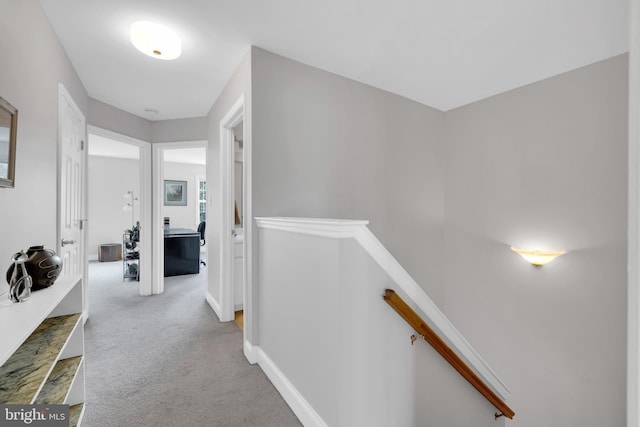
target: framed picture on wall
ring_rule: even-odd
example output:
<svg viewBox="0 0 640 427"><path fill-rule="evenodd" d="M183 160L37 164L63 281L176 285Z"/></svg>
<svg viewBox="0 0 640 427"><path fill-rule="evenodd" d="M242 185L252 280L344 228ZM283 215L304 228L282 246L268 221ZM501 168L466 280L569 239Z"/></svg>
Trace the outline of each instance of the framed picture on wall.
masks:
<svg viewBox="0 0 640 427"><path fill-rule="evenodd" d="M187 181L164 180L164 206L187 206Z"/></svg>
<svg viewBox="0 0 640 427"><path fill-rule="evenodd" d="M0 187L14 187L15 173L16 144L17 124L17 118L18 112L14 107L0 96Z"/></svg>

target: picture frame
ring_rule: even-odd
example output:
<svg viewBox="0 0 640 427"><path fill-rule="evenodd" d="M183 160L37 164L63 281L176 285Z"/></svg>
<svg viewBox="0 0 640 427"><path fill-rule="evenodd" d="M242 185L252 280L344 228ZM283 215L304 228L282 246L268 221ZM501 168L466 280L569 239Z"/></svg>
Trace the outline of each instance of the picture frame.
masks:
<svg viewBox="0 0 640 427"><path fill-rule="evenodd" d="M171 180L164 180L164 206L187 206L187 181Z"/></svg>
<svg viewBox="0 0 640 427"><path fill-rule="evenodd" d="M16 156L17 134L17 128L18 110L9 103L4 98L0 97L0 187L10 188L14 188L15 184L15 170Z"/></svg>

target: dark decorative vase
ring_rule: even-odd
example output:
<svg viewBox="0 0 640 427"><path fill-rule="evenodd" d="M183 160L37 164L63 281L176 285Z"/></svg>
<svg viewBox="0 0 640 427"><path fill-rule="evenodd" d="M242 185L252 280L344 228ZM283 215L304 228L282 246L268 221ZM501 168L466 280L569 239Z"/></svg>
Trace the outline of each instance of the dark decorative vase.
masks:
<svg viewBox="0 0 640 427"><path fill-rule="evenodd" d="M28 259L24 264L28 273L32 279L32 291L35 291L46 288L54 284L62 270L62 262L61 257L57 256L56 252L50 249L45 249L43 245L31 246L26 253ZM15 266L12 264L8 269L6 277L9 283Z"/></svg>

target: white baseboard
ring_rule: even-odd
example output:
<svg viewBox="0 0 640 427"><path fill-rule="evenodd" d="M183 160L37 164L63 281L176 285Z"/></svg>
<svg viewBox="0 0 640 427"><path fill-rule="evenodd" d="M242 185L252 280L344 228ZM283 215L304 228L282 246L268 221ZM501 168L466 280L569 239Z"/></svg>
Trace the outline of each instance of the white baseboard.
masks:
<svg viewBox="0 0 640 427"><path fill-rule="evenodd" d="M327 425L319 415L286 377L269 357L257 346L252 346L252 351L257 353L258 364L301 422L306 427L327 427ZM244 345L250 345L246 341Z"/></svg>
<svg viewBox="0 0 640 427"><path fill-rule="evenodd" d="M206 296L206 300L218 318L219 320L221 317L221 309L219 304L209 292L207 292Z"/></svg>
<svg viewBox="0 0 640 427"><path fill-rule="evenodd" d="M252 345L248 340L244 340L243 350L244 352L245 357L249 362L250 364L254 364L258 363L259 359L258 351L258 347Z"/></svg>

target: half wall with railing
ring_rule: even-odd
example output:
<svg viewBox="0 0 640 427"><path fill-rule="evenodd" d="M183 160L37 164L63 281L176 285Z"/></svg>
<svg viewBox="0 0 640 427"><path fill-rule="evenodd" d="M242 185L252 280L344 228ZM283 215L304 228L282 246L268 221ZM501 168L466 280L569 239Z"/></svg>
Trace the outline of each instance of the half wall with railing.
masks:
<svg viewBox="0 0 640 427"><path fill-rule="evenodd" d="M257 218L259 254L259 285L258 308L259 342L255 349L259 364L305 426L414 426L419 425L480 427L503 425L505 417L513 417L513 412L504 402L509 396L508 389L492 370L417 284L367 228L367 221L290 218ZM450 358L443 357L442 351L415 338L425 333L420 321L437 337ZM398 308L413 313L419 321L413 325ZM387 304L391 299L397 306Z"/></svg>

